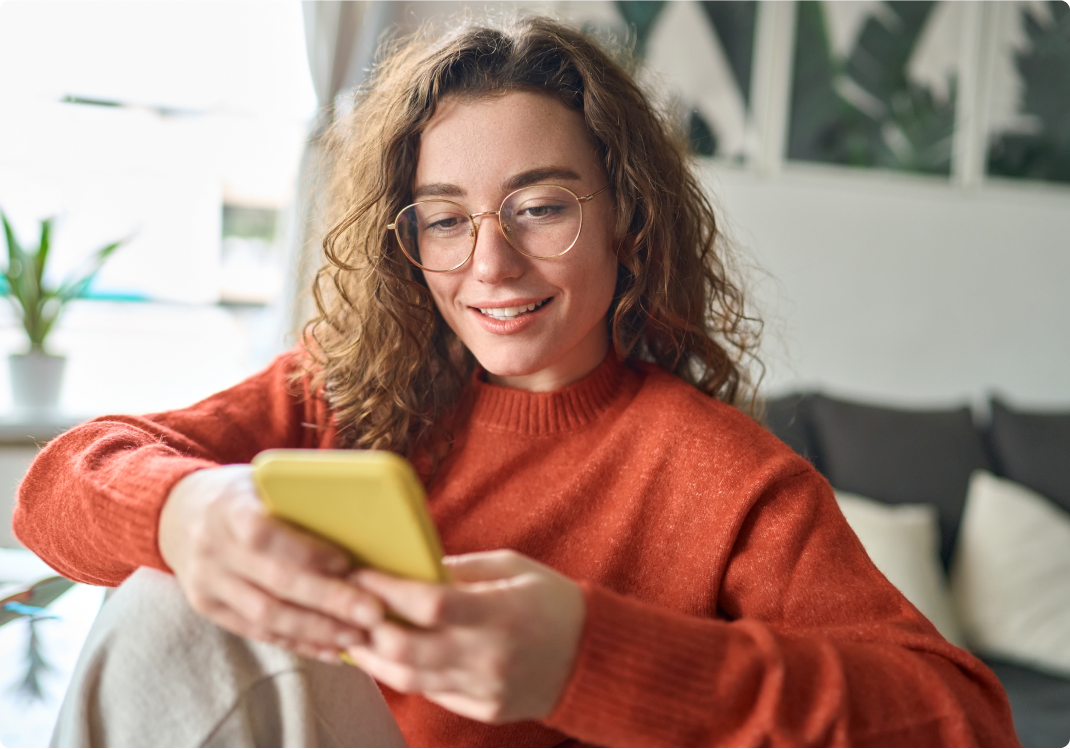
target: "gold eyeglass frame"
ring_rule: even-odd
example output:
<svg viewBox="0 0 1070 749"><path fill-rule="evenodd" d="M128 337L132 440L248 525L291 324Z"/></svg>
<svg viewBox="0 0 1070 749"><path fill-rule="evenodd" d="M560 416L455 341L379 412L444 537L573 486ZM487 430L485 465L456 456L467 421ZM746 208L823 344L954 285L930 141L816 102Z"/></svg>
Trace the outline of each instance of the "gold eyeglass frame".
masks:
<svg viewBox="0 0 1070 749"><path fill-rule="evenodd" d="M543 260L561 257L573 248L581 236L583 223L583 205L601 193L609 189L608 185L586 196L579 196L567 187L550 184L538 184L521 187L505 196L497 211L487 211L471 214L466 207L454 201L438 198L420 201L406 206L398 212L394 222L388 225L387 229L393 231L399 246L408 260L425 272L442 273L457 270L470 260L474 253L478 238L479 225L474 219L485 216L496 216L503 236L513 249L526 257ZM537 256L524 252L513 243L501 220L501 212L505 203L516 193L536 187L552 187L564 190L576 199L580 207L580 220L576 236L570 245L560 253L550 256ZM471 249L468 255L456 265L447 269L433 269L425 267L414 259L407 251L397 228L401 215L410 208L430 202L445 202L460 208L468 217L473 228Z"/></svg>

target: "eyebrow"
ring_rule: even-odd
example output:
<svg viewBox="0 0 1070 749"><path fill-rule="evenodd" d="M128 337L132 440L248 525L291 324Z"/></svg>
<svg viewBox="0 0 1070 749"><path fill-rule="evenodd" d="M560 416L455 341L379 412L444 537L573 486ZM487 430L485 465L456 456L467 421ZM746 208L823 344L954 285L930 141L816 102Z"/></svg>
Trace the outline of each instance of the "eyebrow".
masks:
<svg viewBox="0 0 1070 749"><path fill-rule="evenodd" d="M552 166L528 170L512 177L505 182L503 187L510 191L552 179L571 181L578 181L582 178L578 173L565 167ZM448 183L433 183L420 186L414 190L412 199L416 200L426 197L463 197L466 193L459 186Z"/></svg>

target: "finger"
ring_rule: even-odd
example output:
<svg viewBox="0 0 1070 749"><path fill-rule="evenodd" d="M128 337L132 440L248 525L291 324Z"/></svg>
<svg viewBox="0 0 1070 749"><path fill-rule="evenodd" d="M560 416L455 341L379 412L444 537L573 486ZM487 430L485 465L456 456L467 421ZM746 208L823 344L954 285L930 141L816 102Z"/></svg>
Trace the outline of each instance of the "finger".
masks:
<svg viewBox="0 0 1070 749"><path fill-rule="evenodd" d="M342 621L361 627L372 627L383 620L383 607L375 597L342 579L324 576L312 570L293 565L288 558L269 554L254 552L247 549L236 548L228 551L228 562L236 572L261 588L279 598L308 609L321 612Z"/></svg>
<svg viewBox="0 0 1070 749"><path fill-rule="evenodd" d="M458 666L462 656L461 652L454 637L448 632L423 630L400 626L391 622L385 622L368 632L368 647L378 655L393 662L418 668L439 670Z"/></svg>
<svg viewBox="0 0 1070 749"><path fill-rule="evenodd" d="M297 640L293 640L275 635L270 635L263 638L264 642L292 652L302 657L334 665L343 663L340 657L340 653L345 651L337 648L319 648Z"/></svg>
<svg viewBox="0 0 1070 749"><path fill-rule="evenodd" d="M380 598L387 607L410 623L424 627L434 627L443 625L472 626L485 621L493 614L494 610L483 590L467 590L453 586L446 586L398 578L372 570L361 570L354 576L360 586Z"/></svg>
<svg viewBox="0 0 1070 749"><path fill-rule="evenodd" d="M292 652L304 657L334 664L339 661L338 648L327 648L317 647L302 641L296 640L265 631L243 617L233 609L222 604L215 608L209 618L217 625L243 638L261 641Z"/></svg>
<svg viewBox="0 0 1070 749"><path fill-rule="evenodd" d="M489 724L495 724L504 722L510 719L503 713L501 703L496 700L479 698L456 692L440 692L428 691L423 694L428 700L437 704L456 714Z"/></svg>
<svg viewBox="0 0 1070 749"><path fill-rule="evenodd" d="M458 583L492 581L516 576L542 566L527 557L510 550L494 550L496 551L483 552L447 557L442 560L449 570L453 580Z"/></svg>
<svg viewBox="0 0 1070 749"><path fill-rule="evenodd" d="M348 654L359 667L375 679L398 692L407 693L419 693L430 691L446 693L454 691L458 686L456 673L449 671L426 670L395 662L383 657L366 647L354 647L347 650Z"/></svg>
<svg viewBox="0 0 1070 749"><path fill-rule="evenodd" d="M342 576L353 567L349 556L345 551L325 540L268 515L261 505L249 503L243 503L231 516L230 529L239 545L265 555L288 560L295 566L317 571L327 575Z"/></svg>
<svg viewBox="0 0 1070 749"><path fill-rule="evenodd" d="M237 577L228 576L217 582L217 590L220 598L227 602L227 606L241 613L242 617L253 625L261 639L268 635L301 642L322 650L336 650L364 642L365 638L360 631L322 614L287 603Z"/></svg>

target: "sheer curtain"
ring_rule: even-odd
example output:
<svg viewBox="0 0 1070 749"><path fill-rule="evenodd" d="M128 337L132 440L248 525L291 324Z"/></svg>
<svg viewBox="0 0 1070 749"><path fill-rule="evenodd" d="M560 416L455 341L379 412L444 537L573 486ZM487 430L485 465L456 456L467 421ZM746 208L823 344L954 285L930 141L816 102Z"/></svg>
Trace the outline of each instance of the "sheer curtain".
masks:
<svg viewBox="0 0 1070 749"><path fill-rule="evenodd" d="M309 287L322 257L321 240L326 229L319 219L323 195L324 153L321 143L322 136L349 102L346 94L362 82L373 61L379 38L393 21L393 6L386 0L334 0L306 1L302 3L309 66L319 106L319 113L312 128L301 162L297 195L291 226L289 273L286 293L289 311L288 329L298 335L315 309Z"/></svg>

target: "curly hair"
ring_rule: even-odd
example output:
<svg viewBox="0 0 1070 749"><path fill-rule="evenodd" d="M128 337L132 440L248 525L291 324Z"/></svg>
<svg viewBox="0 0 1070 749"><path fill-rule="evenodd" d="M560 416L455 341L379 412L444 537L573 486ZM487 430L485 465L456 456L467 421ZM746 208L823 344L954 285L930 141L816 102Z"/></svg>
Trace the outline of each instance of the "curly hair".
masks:
<svg viewBox="0 0 1070 749"><path fill-rule="evenodd" d="M469 21L437 39L428 29L387 45L367 81L356 92L352 113L338 120L323 138L333 172L328 184L332 225L323 242L326 258L312 288L318 314L307 324L305 338L314 388L326 398L339 426L339 446L384 449L410 456L437 435L448 436L450 414L456 413L473 374L474 359L436 309L421 271L406 260L387 226L410 200L422 132L444 98L476 99L519 91L541 92L582 114L608 176L617 218L613 236L619 266L607 332L619 358L651 361L715 398L750 409L755 401L751 375L762 324L746 314L742 285L734 279L712 206L694 176L682 130L671 115L657 109L626 69L628 54L609 52L584 33L542 16L493 23Z"/></svg>

